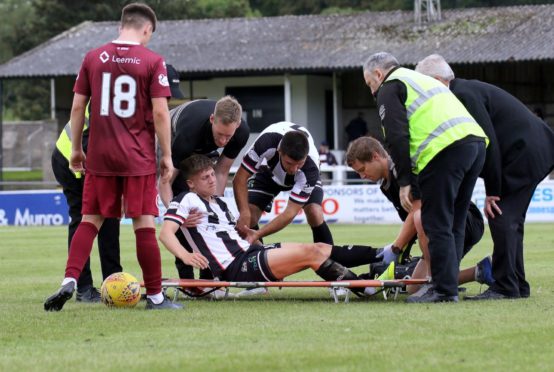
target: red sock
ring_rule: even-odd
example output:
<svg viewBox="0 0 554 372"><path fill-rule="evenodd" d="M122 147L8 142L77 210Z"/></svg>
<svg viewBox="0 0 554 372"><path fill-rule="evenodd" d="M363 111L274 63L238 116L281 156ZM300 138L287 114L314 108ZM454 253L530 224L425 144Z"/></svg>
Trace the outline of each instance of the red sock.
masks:
<svg viewBox="0 0 554 372"><path fill-rule="evenodd" d="M161 257L159 248L156 237L156 230L153 228L142 228L135 230L136 240L136 246L137 258L141 267L147 295L154 295L161 292Z"/></svg>
<svg viewBox="0 0 554 372"><path fill-rule="evenodd" d="M95 225L89 222L81 222L78 227L72 239L70 246L69 254L66 266L65 277L69 277L78 279L85 264L90 255L94 240L98 234L98 230Z"/></svg>

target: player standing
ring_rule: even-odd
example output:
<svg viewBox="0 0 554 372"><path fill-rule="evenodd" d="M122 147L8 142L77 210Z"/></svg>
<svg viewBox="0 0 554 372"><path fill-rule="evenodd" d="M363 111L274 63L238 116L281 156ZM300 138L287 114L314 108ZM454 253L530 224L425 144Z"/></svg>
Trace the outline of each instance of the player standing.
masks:
<svg viewBox="0 0 554 372"><path fill-rule="evenodd" d="M105 218L119 217L123 206L126 215L132 218L136 239L137 258L142 269L147 295L146 309L181 308L166 299L161 292L161 259L156 237L154 218L158 213L156 202L156 170L155 133L158 138L162 153L160 164L161 177L167 182L172 173L169 114L167 100L171 96L165 63L162 57L146 48L156 27L156 16L153 10L145 4L133 3L123 7L119 38L87 53L76 81L74 89L75 94L71 113L72 147L70 165L74 171L85 171L85 158L81 140L86 104L91 99L91 128L86 163L87 176L85 182L83 196L83 218L72 240L64 278L61 288L45 301L44 308L48 311L59 311L75 291L76 281L91 251L93 243Z"/></svg>

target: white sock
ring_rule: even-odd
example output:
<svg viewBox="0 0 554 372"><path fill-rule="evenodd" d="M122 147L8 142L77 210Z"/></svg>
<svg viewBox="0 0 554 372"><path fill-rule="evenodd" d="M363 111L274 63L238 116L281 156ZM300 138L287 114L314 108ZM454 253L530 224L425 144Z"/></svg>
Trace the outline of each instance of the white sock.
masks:
<svg viewBox="0 0 554 372"><path fill-rule="evenodd" d="M164 299L162 292L159 293L154 295L147 295L147 298L151 300L155 305L162 303Z"/></svg>
<svg viewBox="0 0 554 372"><path fill-rule="evenodd" d="M70 282L74 282L76 288L77 284L77 282L75 278L67 277L65 278L64 278L61 284L61 286L63 286L69 283Z"/></svg>

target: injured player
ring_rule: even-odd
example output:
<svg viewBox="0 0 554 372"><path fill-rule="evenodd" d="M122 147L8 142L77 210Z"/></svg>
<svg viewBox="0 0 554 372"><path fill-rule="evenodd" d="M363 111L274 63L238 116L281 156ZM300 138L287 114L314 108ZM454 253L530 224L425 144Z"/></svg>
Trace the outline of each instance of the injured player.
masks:
<svg viewBox="0 0 554 372"><path fill-rule="evenodd" d="M160 239L167 249L185 263L201 269L210 268L215 279L230 281L278 281L288 276L309 268L326 281L349 280L362 279L347 268L381 261L380 250L367 246L334 246L323 243L284 243L267 245L251 244L241 238L235 229L236 222L227 205L222 199L216 196L216 179L213 165L210 159L203 155L193 155L182 162L180 171L185 175L190 191L179 194L172 200L165 215L160 235ZM177 229L182 229L185 237L194 250L190 254L179 242L175 235ZM363 294L363 289L352 290L359 295ZM374 294L373 287L367 294Z"/></svg>

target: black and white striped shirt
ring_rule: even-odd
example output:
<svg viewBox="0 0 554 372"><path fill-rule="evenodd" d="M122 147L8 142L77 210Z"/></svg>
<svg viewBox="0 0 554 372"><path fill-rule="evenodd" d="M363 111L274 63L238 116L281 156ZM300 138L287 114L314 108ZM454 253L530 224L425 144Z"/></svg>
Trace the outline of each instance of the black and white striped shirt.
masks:
<svg viewBox="0 0 554 372"><path fill-rule="evenodd" d="M209 201L203 199L193 192L184 192L175 197L170 204L163 220L175 222L180 226L187 241L194 251L200 253L208 259L210 269L215 277L221 277L222 272L231 264L236 257L249 249L249 243L240 237L235 229L236 221L226 203L220 197L214 197ZM204 214L200 223L195 227L189 228L182 226L188 216L194 208Z"/></svg>
<svg viewBox="0 0 554 372"><path fill-rule="evenodd" d="M308 200L313 190L316 186L321 187L319 167L319 155L314 143L313 138L305 128L290 122L281 122L270 125L262 132L246 153L242 161L241 166L250 173L266 172L270 174L273 181L285 190L290 190L290 199L295 202L301 204L305 204ZM278 150L279 144L285 133L292 131L302 131L307 135L309 144L309 152L305 163L301 169L294 175L288 175L281 165Z"/></svg>

